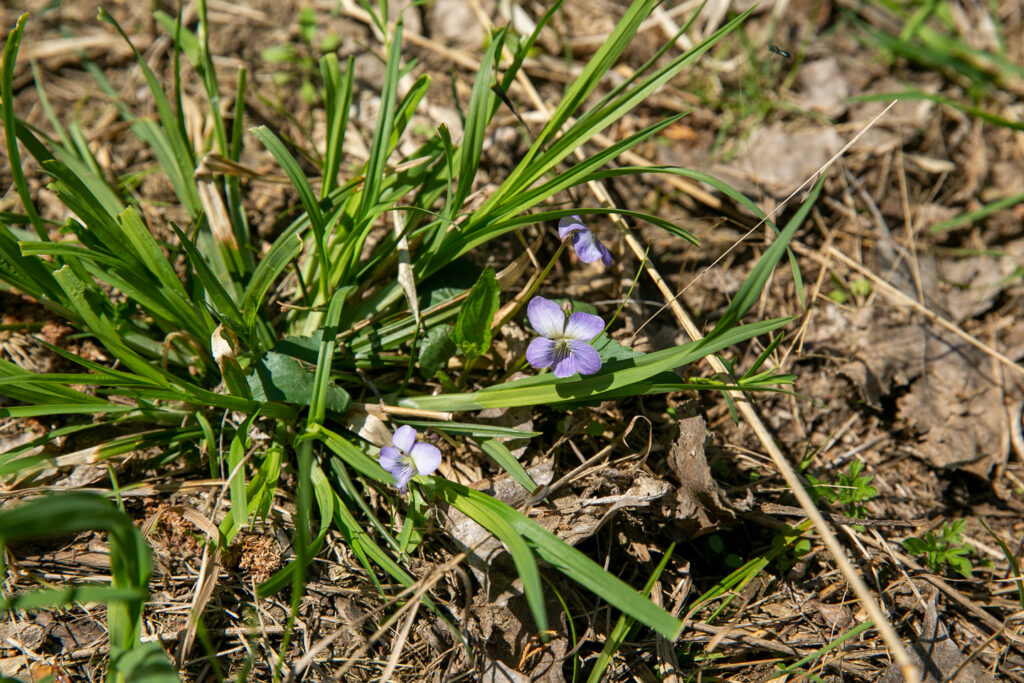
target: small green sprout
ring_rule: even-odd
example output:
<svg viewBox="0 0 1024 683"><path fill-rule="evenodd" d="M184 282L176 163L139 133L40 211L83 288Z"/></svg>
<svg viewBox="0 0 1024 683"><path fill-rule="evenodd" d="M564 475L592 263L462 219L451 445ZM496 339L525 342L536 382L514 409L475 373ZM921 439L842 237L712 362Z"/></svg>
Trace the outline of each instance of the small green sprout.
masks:
<svg viewBox="0 0 1024 683"><path fill-rule="evenodd" d="M279 86L287 85L297 79L300 81L300 94L305 102L314 103L319 99L318 82L319 74L317 65L320 56L337 50L340 46L341 41L339 36L330 30L318 36L316 13L311 7L300 10L298 21L299 44L288 43L270 46L261 51L261 57L264 61L279 65L281 70L273 74L274 83Z"/></svg>
<svg viewBox="0 0 1024 683"><path fill-rule="evenodd" d="M783 529L773 535L771 544L773 550L778 551L776 559L782 572L786 572L811 551L811 541L803 536L804 531L785 524Z"/></svg>
<svg viewBox="0 0 1024 683"><path fill-rule="evenodd" d="M847 304L851 299L862 300L868 297L873 290L872 283L866 278L858 278L849 283L848 285L832 274L831 280L837 286L826 294L830 299L840 304Z"/></svg>
<svg viewBox="0 0 1024 683"><path fill-rule="evenodd" d="M806 475L812 485L809 491L815 502L824 499L830 503L840 505L846 514L855 518L865 518L868 514L862 503L874 498L878 495L877 489L869 485L874 475L863 475L864 463L859 460L854 460L850 465L847 473L840 473L834 485L825 484L811 475Z"/></svg>
<svg viewBox="0 0 1024 683"><path fill-rule="evenodd" d="M972 564L967 556L975 552L973 547L964 541L962 533L967 520L959 520L952 522L944 522L937 535L930 530L922 537L911 537L901 542L907 552L914 556L925 555L925 561L929 569L935 573L940 573L944 564L966 578L971 578Z"/></svg>

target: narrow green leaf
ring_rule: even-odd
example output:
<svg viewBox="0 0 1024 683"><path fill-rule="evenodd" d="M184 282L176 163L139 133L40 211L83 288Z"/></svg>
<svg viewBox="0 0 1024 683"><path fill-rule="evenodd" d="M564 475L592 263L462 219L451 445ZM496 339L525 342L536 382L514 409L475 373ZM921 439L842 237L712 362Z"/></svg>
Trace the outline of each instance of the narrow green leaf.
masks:
<svg viewBox="0 0 1024 683"><path fill-rule="evenodd" d="M398 82L400 75L402 30L403 26L400 20L391 35L391 40L381 93L378 118L366 167L365 178L359 205L355 214L355 223L360 224L367 223L372 215L371 209L377 204L382 186L390 150L389 145L394 127Z"/></svg>
<svg viewBox="0 0 1024 683"><path fill-rule="evenodd" d="M18 238L7 225L0 223L0 269L8 283L37 299L69 319L75 319L75 315L70 308L61 288L54 278L49 267L41 258L23 256Z"/></svg>
<svg viewBox="0 0 1024 683"><path fill-rule="evenodd" d="M98 15L101 20L112 25L131 48L156 105L160 124L144 119L138 119L133 124L133 128L139 136L152 146L153 151L162 161L161 165L170 179L178 196L194 218L202 211L193 175L195 168L195 159L185 131L183 117L175 114L167 97L154 73L117 21L106 11L101 8Z"/></svg>
<svg viewBox="0 0 1024 683"><path fill-rule="evenodd" d="M448 502L468 515L472 516L464 507L474 512L480 509L487 509L492 516L501 519L527 540L539 557L570 578L593 592L613 606L673 641L682 629L682 623L670 614L643 597L634 589L617 577L603 569L588 557L513 508L479 491L436 477L431 477L431 481L438 491Z"/></svg>
<svg viewBox="0 0 1024 683"><path fill-rule="evenodd" d="M484 424L472 423L423 420L418 420L403 418L400 422L421 429L432 429L447 434L467 435L480 440L499 438L518 439L529 439L540 436L542 432L517 429Z"/></svg>
<svg viewBox="0 0 1024 683"><path fill-rule="evenodd" d="M603 678L608 666L612 661L614 654L626 639L636 620L625 614L621 614L606 641L590 673L587 683L600 683ZM675 545L674 541L665 553L652 574L648 579L642 591L643 597L649 597L651 590L663 572L673 552Z"/></svg>
<svg viewBox="0 0 1024 683"><path fill-rule="evenodd" d="M34 205L21 162L17 142L13 97L13 76L17 55L28 14L19 15L16 25L10 32L4 46L0 68L0 114L2 118L5 135L8 162L19 197L40 241L48 239L46 228Z"/></svg>
<svg viewBox="0 0 1024 683"><path fill-rule="evenodd" d="M498 465L531 494L538 486L523 466L505 445L495 439L486 439L479 442L480 447L496 461Z"/></svg>
<svg viewBox="0 0 1024 683"><path fill-rule="evenodd" d="M188 297L177 274L163 253L147 227L142 221L133 207L127 207L118 217L123 236L127 238L127 244L131 245L140 262L144 265L169 292L176 294L186 301ZM108 245L116 249L119 245Z"/></svg>
<svg viewBox="0 0 1024 683"><path fill-rule="evenodd" d="M309 218L311 226L321 245L323 244L325 221L316 197L308 180L295 159L288 151L277 135L265 126L259 126L250 130L271 153L289 179L293 187L299 195L300 200Z"/></svg>
<svg viewBox="0 0 1024 683"><path fill-rule="evenodd" d="M573 379L560 380L549 374L503 383L469 393L414 397L406 397L399 401L400 405L433 410L464 411L488 408L539 405L557 405L605 400L616 395L617 391L628 388L630 395L661 390L657 382L651 387L644 385L660 374L686 365L735 344L778 328L792 320L788 318L745 325L712 337L635 358L609 362L596 374ZM681 383L664 390L680 390Z"/></svg>
<svg viewBox="0 0 1024 683"><path fill-rule="evenodd" d="M243 322L242 315L234 300L215 275L203 256L174 222L169 222L170 226L177 236L188 262L209 298L217 315L236 335L244 338L247 334L247 330Z"/></svg>
<svg viewBox="0 0 1024 683"><path fill-rule="evenodd" d="M302 241L297 235L291 234L287 238L276 241L270 251L264 256L255 270L244 295L242 307L243 321L247 330L252 330L259 310L267 291L280 274L288 265L302 250Z"/></svg>
<svg viewBox="0 0 1024 683"><path fill-rule="evenodd" d="M535 559L523 537L521 529L515 527L509 518L508 511L513 508L501 509L490 504L497 501L484 494L477 496L461 495L455 487L440 487L448 503L455 507L492 533L506 546L518 572L529 607L536 623L537 630L542 632L547 630L547 618L540 578Z"/></svg>
<svg viewBox="0 0 1024 683"><path fill-rule="evenodd" d="M985 205L978 209L966 212L952 218L937 223L928 229L933 233L943 232L954 228L971 224L983 220L994 213L1020 205L1024 200L1024 192L1008 196Z"/></svg>
<svg viewBox="0 0 1024 683"><path fill-rule="evenodd" d="M169 659L161 644L155 641L141 644L111 659L112 666L125 680L134 683L180 683L176 668Z"/></svg>
<svg viewBox="0 0 1024 683"><path fill-rule="evenodd" d="M782 254L788 247L788 243L809 213L821 191L826 176L823 172L821 177L797 211L774 241L761 257L741 285L726 310L706 338L711 339L721 332L731 330L760 298L766 283Z"/></svg>
<svg viewBox="0 0 1024 683"><path fill-rule="evenodd" d="M17 418L30 418L53 415L90 414L114 414L131 412L139 409L135 406L107 403L99 404L67 404L63 405L47 403L40 405L0 407L0 417Z"/></svg>
<svg viewBox="0 0 1024 683"><path fill-rule="evenodd" d="M337 186L338 175L343 157L344 135L347 128L353 93L354 58L350 55L343 75L340 70L336 53L330 53L321 58L320 69L325 88L324 97L327 126L324 159L323 180L320 196L321 200L325 199Z"/></svg>
<svg viewBox="0 0 1024 683"><path fill-rule="evenodd" d="M334 292L321 331L321 340L310 402L310 408L307 421L307 428L315 424L323 423L328 403L332 396L336 398L342 393L347 399L347 393L339 386L331 385L330 375L338 331L338 324L345 299L352 291L353 287L342 287ZM347 409L347 404L343 406L332 406L336 415Z"/></svg>
<svg viewBox="0 0 1024 683"><path fill-rule="evenodd" d="M91 333L95 334L105 346L133 371L142 376L152 380L163 387L169 389L171 385L164 373L156 369L153 364L130 349L123 343L116 328L103 311L94 307L90 300L90 295L85 285L72 271L67 265L54 272L54 276L63 289L69 300Z"/></svg>
<svg viewBox="0 0 1024 683"><path fill-rule="evenodd" d="M236 533L246 527L248 523L248 500L246 492L246 476L245 468L242 464L247 450L249 429L256 416L256 413L250 415L240 424L233 437L229 449L228 465L230 474L229 487L230 510L233 521L233 529Z"/></svg>
<svg viewBox="0 0 1024 683"><path fill-rule="evenodd" d="M143 601L149 596L145 590L115 588L85 584L73 584L55 589L49 589L19 593L0 600L0 612L8 612L14 610L33 610L82 604L92 602L101 602L105 603L117 600Z"/></svg>
<svg viewBox="0 0 1024 683"><path fill-rule="evenodd" d="M507 28L503 28L491 37L490 43L482 58L474 82L466 113L463 139L459 149L460 163L453 204L455 211L459 209L472 190L480 160L487 127L495 111L496 96L490 87L494 78L493 65L504 44Z"/></svg>

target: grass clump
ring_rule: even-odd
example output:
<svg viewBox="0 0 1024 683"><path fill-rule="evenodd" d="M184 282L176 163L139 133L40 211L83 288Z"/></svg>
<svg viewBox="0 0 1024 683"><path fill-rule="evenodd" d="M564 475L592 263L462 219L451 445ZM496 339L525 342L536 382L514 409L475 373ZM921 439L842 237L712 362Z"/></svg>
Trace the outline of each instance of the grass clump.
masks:
<svg viewBox="0 0 1024 683"><path fill-rule="evenodd" d="M316 94L303 66L303 96L324 103L327 134L323 149L301 149L267 125L244 131L245 72L225 108L209 47L205 3L200 2L198 31L163 18L174 40L175 80L169 90L136 52L157 116L140 117L118 100L119 115L165 176L186 219L159 232L130 186L108 183L88 146L54 116L49 134L15 116L13 75L26 18L19 19L4 47L0 92L7 154L24 211L0 219L0 289L41 306L103 350L93 358L38 340L72 368L65 373L35 373L0 359L0 392L12 402L0 415L20 419L61 417L61 427L0 454L0 475L30 486L58 463L48 454L59 437L92 442L92 460L110 465L110 488L103 493L55 493L0 513L0 540L7 543L93 528L108 534L111 563L110 586L43 588L5 598L8 611L88 601L106 602L110 644L106 675L109 681L175 680L176 676L161 647L141 641L141 620L151 577L150 552L126 513L124 494L140 484L116 479L116 465L125 453L143 453L142 470L181 477L203 471L223 483L222 505L203 529L204 557L217 559L241 533L269 516L283 495L290 500L291 561L257 587L256 598L285 595L289 610L277 654L264 663L274 680L303 671L287 657L309 573L331 538L339 538L389 605L407 602L433 610L465 647L451 611L430 592L432 576L417 573L414 557L429 540L433 516L443 505L460 511L501 541L513 563L538 634L549 629L541 562L598 596L621 613L614 643L641 626L672 640L683 623L647 597L659 570L640 591L505 501L435 474L443 453L427 434L478 446L539 502L546 493L497 437L535 438L538 434L469 420L478 409L541 405L558 412L599 401L692 388L766 388L781 379L751 370L737 382L687 382L674 372L690 362L783 326L788 317L741 325L816 195L777 236L712 330L703 340L643 354L610 339L612 322L580 310L556 320L559 305L539 295L553 265L571 245L581 260L610 262L610 253L590 234L585 221L610 212L665 229L684 247L695 238L667 220L617 207L579 205L574 189L613 175L690 172L670 167L608 167L620 154L655 137L679 116L657 122L594 154L577 159L574 154L741 24L741 14L680 57L654 59L600 98L596 90L657 3L636 0L572 84L523 157L494 190L477 200L475 180L488 127L552 9L529 37L513 38L502 28L491 35L467 104L461 141L442 125L404 154L410 121L430 82L421 75L400 96L398 83L411 69L403 54L402 23L388 24L383 6L374 17L389 41L378 113L366 163L350 174L342 166L354 86L353 66L328 53L317 62L322 88ZM273 156L297 199L290 223L267 245L253 239L243 183L242 149L257 142ZM533 265L525 254L496 271L465 258L499 239L553 240L554 221L563 221L564 240L547 265ZM539 337L505 368L492 361L501 327L526 312ZM194 138L182 112L181 60L199 76L206 94L206 135ZM70 217L59 225L41 217L23 167L31 157ZM202 623L209 590L194 601L178 665L197 636L216 662ZM130 38L108 13L101 14L130 44ZM512 381L506 378L525 369L533 375Z"/></svg>

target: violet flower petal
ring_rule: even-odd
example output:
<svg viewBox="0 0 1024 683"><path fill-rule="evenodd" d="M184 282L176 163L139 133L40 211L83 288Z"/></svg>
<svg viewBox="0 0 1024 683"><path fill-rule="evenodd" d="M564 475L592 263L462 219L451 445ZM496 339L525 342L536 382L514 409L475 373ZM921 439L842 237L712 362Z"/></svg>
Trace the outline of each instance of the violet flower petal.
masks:
<svg viewBox="0 0 1024 683"><path fill-rule="evenodd" d="M391 473L395 480L395 485L401 493L405 493L408 483L414 474L414 469L412 465L408 465L399 468L391 472Z"/></svg>
<svg viewBox="0 0 1024 683"><path fill-rule="evenodd" d="M591 263L603 257L598 245L600 244L589 230L585 231L579 231L574 234L573 246L580 260L586 263Z"/></svg>
<svg viewBox="0 0 1024 683"><path fill-rule="evenodd" d="M555 338L562 336L565 323L565 315L561 308L554 302L539 296L535 296L528 305L527 311L529 322L542 337Z"/></svg>
<svg viewBox="0 0 1024 683"><path fill-rule="evenodd" d="M612 258L608 249L590 231L575 233L574 248L580 260L586 263L591 263L600 259L605 266L610 266L612 262Z"/></svg>
<svg viewBox="0 0 1024 683"><path fill-rule="evenodd" d="M577 312L570 315L562 333L563 338L585 341L589 341L596 337L604 328L604 323L600 317L595 315L583 312Z"/></svg>
<svg viewBox="0 0 1024 683"><path fill-rule="evenodd" d="M538 337L531 341L526 351L526 358L530 365L536 369L542 369L551 365L554 359L554 352L555 342L550 339L543 337Z"/></svg>
<svg viewBox="0 0 1024 683"><path fill-rule="evenodd" d="M412 426L404 425L397 429L394 433L392 440L393 445L404 454L409 454L416 441L417 432Z"/></svg>
<svg viewBox="0 0 1024 683"><path fill-rule="evenodd" d="M387 471L392 472L401 466L401 461L402 454L398 449L391 446L380 448L379 459L381 467Z"/></svg>
<svg viewBox="0 0 1024 683"><path fill-rule="evenodd" d="M571 340L567 342L570 349L570 357L575 361L575 369L582 375L588 375L593 374L600 370L602 366L602 361L598 352L591 346L587 342L578 340Z"/></svg>
<svg viewBox="0 0 1024 683"><path fill-rule="evenodd" d="M559 238L564 241L566 237L575 232L580 231L590 231L582 222L578 215L564 217L559 221L558 228Z"/></svg>
<svg viewBox="0 0 1024 683"><path fill-rule="evenodd" d="M424 442L420 442L413 445L410 455L416 468L417 474L424 475L430 475L437 469L440 464L442 457L440 450L436 446Z"/></svg>
<svg viewBox="0 0 1024 683"><path fill-rule="evenodd" d="M556 347L556 352L554 356L551 368L554 375L558 378L564 378L569 377L576 373L578 369L577 359L571 347L563 342L563 345ZM578 343L586 345L584 341Z"/></svg>

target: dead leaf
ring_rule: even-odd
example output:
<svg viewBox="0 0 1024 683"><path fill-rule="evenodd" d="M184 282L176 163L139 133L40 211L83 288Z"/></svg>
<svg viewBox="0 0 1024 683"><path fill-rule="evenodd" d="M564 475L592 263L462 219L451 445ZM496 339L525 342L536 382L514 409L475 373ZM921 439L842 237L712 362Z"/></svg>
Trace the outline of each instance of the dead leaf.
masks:
<svg viewBox="0 0 1024 683"><path fill-rule="evenodd" d="M923 353L926 331L920 324L912 324L889 326L871 316L865 316L872 321L872 326L860 334L854 334L847 337L856 340L853 352L856 359L841 366L838 371L857 386L864 402L875 410L882 411L882 398L891 394L894 387L903 387L922 373L925 367Z"/></svg>
<svg viewBox="0 0 1024 683"><path fill-rule="evenodd" d="M713 478L705 454L705 446L709 439L703 417L696 416L678 420L679 435L669 451L668 464L681 483L676 491L674 515L678 524L687 535L698 536L716 530L722 518L734 518L735 514L722 489Z"/></svg>
<svg viewBox="0 0 1024 683"><path fill-rule="evenodd" d="M995 465L1005 461L1008 453L1001 442L1006 429L1001 382L991 376L991 365L987 356L959 339L949 341L937 335L928 335L924 350L927 371L912 384L909 391L897 401L898 416L922 436L918 451L926 461L934 467L963 469L986 478Z"/></svg>
<svg viewBox="0 0 1024 683"><path fill-rule="evenodd" d="M854 615L848 606L841 604L829 604L817 599L811 599L806 602L806 608L812 610L814 617L828 628L835 631L844 631L854 624Z"/></svg>

